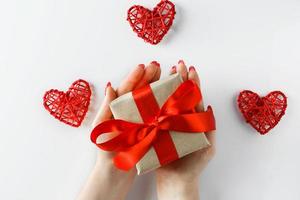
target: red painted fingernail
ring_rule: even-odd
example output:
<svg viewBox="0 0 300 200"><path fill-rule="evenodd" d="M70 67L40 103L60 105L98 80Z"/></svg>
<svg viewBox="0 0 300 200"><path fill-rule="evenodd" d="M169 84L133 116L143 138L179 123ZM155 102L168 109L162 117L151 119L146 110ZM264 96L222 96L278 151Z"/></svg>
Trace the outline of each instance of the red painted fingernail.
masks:
<svg viewBox="0 0 300 200"><path fill-rule="evenodd" d="M185 64L183 60L179 60L178 63L179 64Z"/></svg>
<svg viewBox="0 0 300 200"><path fill-rule="evenodd" d="M173 66L171 69L171 70L176 72L177 70L176 71L176 66Z"/></svg>
<svg viewBox="0 0 300 200"><path fill-rule="evenodd" d="M156 61L152 61L151 64L153 64L159 67L160 67L160 64Z"/></svg>
<svg viewBox="0 0 300 200"><path fill-rule="evenodd" d="M145 65L143 64L139 64L138 66L144 69L145 67Z"/></svg>
<svg viewBox="0 0 300 200"><path fill-rule="evenodd" d="M110 87L111 87L111 82L108 82L106 85L105 92L105 96L106 94L107 88Z"/></svg>
<svg viewBox="0 0 300 200"><path fill-rule="evenodd" d="M190 66L189 69L189 71L195 71L195 67L194 66Z"/></svg>

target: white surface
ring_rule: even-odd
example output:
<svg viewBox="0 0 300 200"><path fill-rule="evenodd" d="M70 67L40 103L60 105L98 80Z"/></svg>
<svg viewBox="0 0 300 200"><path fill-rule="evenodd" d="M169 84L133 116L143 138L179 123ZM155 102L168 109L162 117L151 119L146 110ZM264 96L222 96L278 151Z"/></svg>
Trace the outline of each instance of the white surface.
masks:
<svg viewBox="0 0 300 200"><path fill-rule="evenodd" d="M126 20L126 10L136 2L152 8L159 1L111 1L89 0L85 1L73 0L1 0L0 5L0 72L1 76L0 149L0 187L1 199L10 200L67 200L75 198L93 165L96 150L89 140L89 126L102 99L106 82L110 80L116 87L134 65L155 60L160 61L164 76L171 66L182 58L189 64L195 65L200 72L205 100L214 106L218 126L217 139L217 154L202 176L200 189L202 199L219 200L263 200L300 199L299 181L300 177L300 133L299 115L300 87L299 71L300 63L300 0L254 0L250 1L230 0L204 0L200 1L184 0L175 0L177 15L172 29L160 45L154 46L145 43L132 32ZM274 89L283 90L288 97L288 110L280 123L268 136L260 136L242 120L236 109L235 102L236 96L241 89L251 89L263 95ZM67 89L70 83L79 78L85 79L94 85L94 97L88 115L82 127L76 129L60 123L47 113L42 106L42 97L45 91L51 88ZM136 200L147 199L156 200L152 174L137 178L128 199Z"/></svg>

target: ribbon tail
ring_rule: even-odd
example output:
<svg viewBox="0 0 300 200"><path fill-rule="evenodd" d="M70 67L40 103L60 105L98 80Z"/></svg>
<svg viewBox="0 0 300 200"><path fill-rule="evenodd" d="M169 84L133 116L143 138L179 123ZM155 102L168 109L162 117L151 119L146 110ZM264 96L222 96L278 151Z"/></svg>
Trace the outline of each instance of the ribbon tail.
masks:
<svg viewBox="0 0 300 200"><path fill-rule="evenodd" d="M156 138L157 134L157 128L154 128L142 141L131 147L130 147L126 150L118 152L114 158L114 165L118 168L122 170L128 171L133 168L140 159L144 156L151 146L151 145Z"/></svg>
<svg viewBox="0 0 300 200"><path fill-rule="evenodd" d="M134 133L138 130L143 127L143 125L124 121L122 120L109 120L104 122L103 122L94 128L91 134L91 141L97 145L100 148L107 151L116 151L120 149L127 148L135 141L135 135ZM109 141L105 142L97 142L98 137L106 133L110 134L113 133L118 133L118 135L110 139Z"/></svg>

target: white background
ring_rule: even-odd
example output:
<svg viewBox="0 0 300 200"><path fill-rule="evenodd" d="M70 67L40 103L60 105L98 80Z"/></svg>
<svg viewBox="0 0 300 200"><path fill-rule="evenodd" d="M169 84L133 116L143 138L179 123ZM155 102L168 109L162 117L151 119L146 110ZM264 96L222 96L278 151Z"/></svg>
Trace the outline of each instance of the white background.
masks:
<svg viewBox="0 0 300 200"><path fill-rule="evenodd" d="M160 61L164 77L172 65L176 64L179 59L184 59L187 64L195 65L201 76L205 102L213 105L217 120L217 154L201 177L201 199L220 200L282 200L300 200L300 133L299 113L300 65L300 0L198 0L175 0L177 14L171 30L159 45L153 46L145 43L134 34L126 20L126 14L129 7L136 3L152 8L159 0L111 1L91 0L0 0L0 82L1 88L0 109L0 187L1 199L10 200L70 200L75 198L83 185L95 161L96 149L89 140L90 124L103 97L105 84L110 80L115 87L136 64L149 62L153 60ZM278 125L267 136L261 136L245 123L236 108L235 100L239 90L250 89L264 95L273 90L282 90L288 97L288 106L286 114ZM45 111L42 104L42 98L45 91L54 88L64 90L79 77L92 83L94 94L88 115L82 126L76 129L59 122ZM137 178L129 196L129 200L156 199L153 173Z"/></svg>

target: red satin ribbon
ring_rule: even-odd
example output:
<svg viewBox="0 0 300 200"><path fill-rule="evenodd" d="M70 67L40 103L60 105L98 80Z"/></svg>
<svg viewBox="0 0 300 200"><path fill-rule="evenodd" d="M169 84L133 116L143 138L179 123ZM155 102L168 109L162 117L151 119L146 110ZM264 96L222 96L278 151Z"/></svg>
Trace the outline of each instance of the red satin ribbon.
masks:
<svg viewBox="0 0 300 200"><path fill-rule="evenodd" d="M140 89L134 90L132 93L133 98L138 109L142 119L144 123L148 124L153 122L155 121L155 117L159 115L160 110L159 106L157 102L150 86L151 85L146 85L146 86ZM158 159L161 166L165 165L174 160L177 160L179 157L174 143L168 130L160 130L159 138L158 136L155 141L154 143L153 141L153 147L156 153Z"/></svg>
<svg viewBox="0 0 300 200"><path fill-rule="evenodd" d="M153 95L150 87L148 86L133 92L135 102L139 104L142 99L146 102L141 104L149 106L143 107L138 107L139 111L143 119L144 123L135 123L117 119L108 120L100 124L94 128L91 134L91 140L100 148L106 151L116 152L114 159L114 163L117 168L128 171L138 162L149 149L152 146L159 146L160 151L167 150L170 144L169 138L165 144L163 138L170 131L175 131L195 134L215 130L215 121L213 112L210 106L208 107L207 111L199 113L195 112L195 107L202 99L201 93L197 85L191 81L184 81L177 89L166 101L160 109L159 108L155 99L147 99L143 98L146 94L149 98L149 92ZM118 135L108 141L101 143L95 143L99 135L116 131ZM170 162L170 159L166 158L166 162Z"/></svg>

